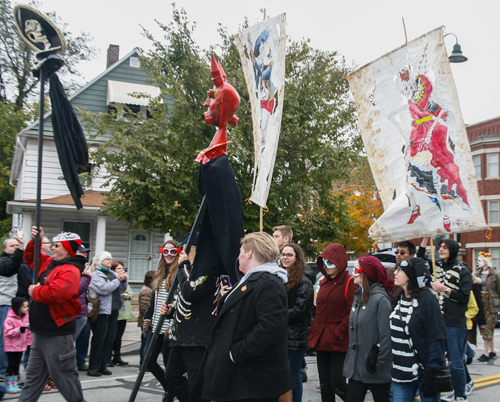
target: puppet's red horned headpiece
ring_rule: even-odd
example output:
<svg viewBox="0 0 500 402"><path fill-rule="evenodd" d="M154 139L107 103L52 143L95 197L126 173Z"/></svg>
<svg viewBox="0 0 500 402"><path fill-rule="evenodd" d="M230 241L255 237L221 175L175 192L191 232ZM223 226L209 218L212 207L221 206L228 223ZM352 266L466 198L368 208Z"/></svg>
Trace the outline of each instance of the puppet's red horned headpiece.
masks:
<svg viewBox="0 0 500 402"><path fill-rule="evenodd" d="M204 105L209 107L208 111L204 113L205 119L207 124L216 125L218 129L208 148L200 152L195 161L205 163L223 154L227 155L227 144L231 143L227 141L227 125L230 124L235 126L239 120L234 114L240 106L240 97L234 87L228 83L226 75L220 63L216 61L212 54L211 65L212 78L215 88L208 91L208 97Z"/></svg>

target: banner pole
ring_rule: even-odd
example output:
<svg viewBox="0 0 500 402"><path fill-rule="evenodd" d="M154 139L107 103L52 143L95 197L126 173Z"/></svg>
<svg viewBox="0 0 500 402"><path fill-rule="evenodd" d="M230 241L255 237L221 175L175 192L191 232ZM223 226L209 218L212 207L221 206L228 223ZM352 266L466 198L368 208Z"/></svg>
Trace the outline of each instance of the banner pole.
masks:
<svg viewBox="0 0 500 402"><path fill-rule="evenodd" d="M432 263L433 274L434 282L438 281L437 280L436 267L435 257L434 240L433 236L432 235L430 238L431 253ZM439 295L436 291L436 297L439 298Z"/></svg>
<svg viewBox="0 0 500 402"><path fill-rule="evenodd" d="M260 231L263 232L263 209L264 208L260 207Z"/></svg>

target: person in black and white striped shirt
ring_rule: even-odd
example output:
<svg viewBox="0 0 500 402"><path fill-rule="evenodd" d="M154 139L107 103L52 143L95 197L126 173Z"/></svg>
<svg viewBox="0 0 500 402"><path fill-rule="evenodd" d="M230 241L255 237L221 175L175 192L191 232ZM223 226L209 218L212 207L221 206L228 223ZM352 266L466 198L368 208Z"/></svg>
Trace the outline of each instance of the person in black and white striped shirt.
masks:
<svg viewBox="0 0 500 402"><path fill-rule="evenodd" d="M395 272L395 285L403 287L404 292L390 316L390 321L393 359L392 378L393 402L409 402L414 400L418 388L423 402L438 402L440 398L437 386L436 377L437 371L445 367L445 360L444 356L446 336L444 321L436 297L431 293L426 285L430 277L428 263L422 258L415 257L401 261L399 268Z"/></svg>
<svg viewBox="0 0 500 402"><path fill-rule="evenodd" d="M162 256L158 266L153 284L153 291L148 308L144 316L144 327L152 326L150 333L154 332L161 316L160 311L161 304L166 301L172 283L177 272L178 262L180 251L177 240L170 239L166 241L160 250ZM164 370L157 362L158 355L162 352L164 364L166 367L170 350L168 336L162 336L166 333L170 333L170 329L172 325L172 319L166 319L163 324L152 353L148 368L161 384L165 392L164 400L173 401L173 395L168 394L168 388Z"/></svg>

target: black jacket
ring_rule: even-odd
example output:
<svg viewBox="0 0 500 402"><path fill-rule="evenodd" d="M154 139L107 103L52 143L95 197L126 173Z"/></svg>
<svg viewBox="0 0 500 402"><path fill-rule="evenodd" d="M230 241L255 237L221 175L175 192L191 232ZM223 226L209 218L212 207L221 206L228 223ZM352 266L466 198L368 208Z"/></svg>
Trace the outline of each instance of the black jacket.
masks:
<svg viewBox="0 0 500 402"><path fill-rule="evenodd" d="M245 399L257 399L277 397L292 388L292 379L288 360L287 337L288 312L286 294L282 281L276 276L267 272L256 272L250 276L230 293L225 295L219 302L218 318L213 331L206 356L206 365L203 389L203 398L212 401L233 401ZM234 362L230 357L230 351Z"/></svg>
<svg viewBox="0 0 500 402"><path fill-rule="evenodd" d="M169 344L171 347L180 346L207 346L209 341L212 330L216 320L216 309L218 300L220 293L220 280L218 276L202 276L195 279L187 279L184 273L184 269L180 266L177 273L178 283L178 287L174 299L174 309L173 322L169 339Z"/></svg>
<svg viewBox="0 0 500 402"><path fill-rule="evenodd" d="M438 260L436 270L437 280L452 290L448 297L444 292L439 292L439 302L443 315L446 327L466 327L466 320L465 313L468 307L468 303L472 286L472 275L468 268L462 265L457 259L459 248L458 243L452 239L444 239L443 242L447 245L450 252L450 256L447 261Z"/></svg>
<svg viewBox="0 0 500 402"><path fill-rule="evenodd" d="M307 343L308 337L308 330L311 324L314 293L313 286L308 277L304 276L298 285L287 292L288 307L288 348L294 350L304 350L308 349Z"/></svg>

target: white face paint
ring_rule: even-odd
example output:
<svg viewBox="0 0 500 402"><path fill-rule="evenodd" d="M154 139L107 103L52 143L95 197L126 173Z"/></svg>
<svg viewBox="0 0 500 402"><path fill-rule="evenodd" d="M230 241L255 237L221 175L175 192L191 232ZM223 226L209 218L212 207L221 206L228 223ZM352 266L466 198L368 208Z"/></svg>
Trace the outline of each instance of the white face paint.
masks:
<svg viewBox="0 0 500 402"><path fill-rule="evenodd" d="M480 257L479 256L478 261L477 263L479 268L483 268L485 265L485 264L484 260Z"/></svg>

